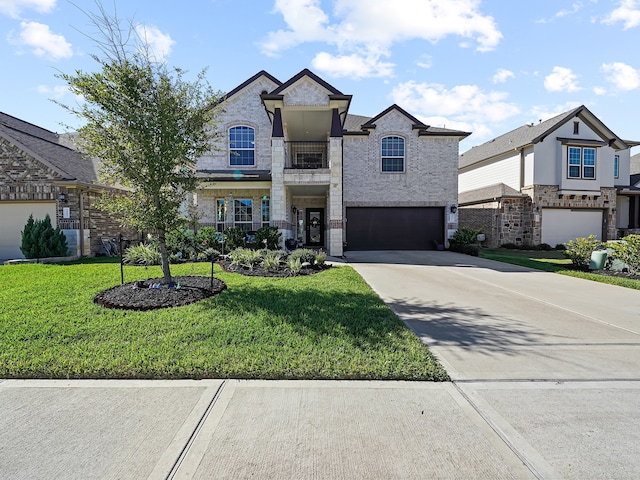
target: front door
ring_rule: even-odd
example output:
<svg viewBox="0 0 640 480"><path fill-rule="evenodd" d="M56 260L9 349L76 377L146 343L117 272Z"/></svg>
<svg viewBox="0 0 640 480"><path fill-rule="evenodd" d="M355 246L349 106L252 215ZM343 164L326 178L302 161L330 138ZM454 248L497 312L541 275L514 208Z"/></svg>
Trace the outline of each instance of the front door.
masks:
<svg viewBox="0 0 640 480"><path fill-rule="evenodd" d="M306 208L306 244L309 246L324 246L324 209L318 208Z"/></svg>

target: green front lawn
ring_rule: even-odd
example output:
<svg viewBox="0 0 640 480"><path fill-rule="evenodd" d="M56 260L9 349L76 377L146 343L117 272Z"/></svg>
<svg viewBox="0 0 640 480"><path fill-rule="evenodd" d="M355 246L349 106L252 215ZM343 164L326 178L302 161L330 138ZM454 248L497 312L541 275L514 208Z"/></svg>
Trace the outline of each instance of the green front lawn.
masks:
<svg viewBox="0 0 640 480"><path fill-rule="evenodd" d="M242 276L217 270L215 275L227 284L228 290L208 299L183 307L141 312L106 309L93 303L93 297L101 290L120 283L120 266L115 263L93 261L66 265L20 265L0 267L0 378L249 378L272 379L376 379L447 380L448 376L417 338L385 305L351 267L337 267L311 276L280 279ZM161 276L160 268L125 267L125 282ZM211 264L172 265L173 275L208 274Z"/></svg>
<svg viewBox="0 0 640 480"><path fill-rule="evenodd" d="M558 273L569 276L640 290L640 280L599 274L597 273L566 269L571 265L571 261L565 257L562 252L553 250L551 251L536 251L501 249L494 250L480 250L480 257L541 270Z"/></svg>

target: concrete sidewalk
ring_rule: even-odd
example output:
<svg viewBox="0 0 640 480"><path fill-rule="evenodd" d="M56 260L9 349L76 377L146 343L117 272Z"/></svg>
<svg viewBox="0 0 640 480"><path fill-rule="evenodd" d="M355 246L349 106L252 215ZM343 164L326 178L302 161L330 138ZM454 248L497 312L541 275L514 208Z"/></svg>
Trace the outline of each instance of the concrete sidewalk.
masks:
<svg viewBox="0 0 640 480"><path fill-rule="evenodd" d="M324 381L243 381L239 380L163 381L90 381L7 380L0 382L0 476L4 479L73 479L258 478L413 479L434 478L534 478L530 470L452 383Z"/></svg>

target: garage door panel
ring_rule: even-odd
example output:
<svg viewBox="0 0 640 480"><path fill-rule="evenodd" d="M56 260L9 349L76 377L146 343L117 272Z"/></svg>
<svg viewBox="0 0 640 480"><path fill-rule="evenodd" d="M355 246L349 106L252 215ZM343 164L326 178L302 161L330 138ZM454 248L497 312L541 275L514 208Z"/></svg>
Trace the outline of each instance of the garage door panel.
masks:
<svg viewBox="0 0 640 480"><path fill-rule="evenodd" d="M21 243L21 234L31 213L35 219L44 219L48 213L55 229L56 223L56 207L55 202L30 202L28 203L0 203L0 259L10 259L25 258L20 249Z"/></svg>
<svg viewBox="0 0 640 480"><path fill-rule="evenodd" d="M444 239L444 212L442 208L430 207L352 207L347 209L347 249L352 250L421 250L434 249L437 243L442 244Z"/></svg>
<svg viewBox="0 0 640 480"><path fill-rule="evenodd" d="M565 243L570 240L581 237L587 237L590 235L596 235L597 239L601 239L603 214L601 210L554 209L542 209L542 243L546 243L552 246Z"/></svg>

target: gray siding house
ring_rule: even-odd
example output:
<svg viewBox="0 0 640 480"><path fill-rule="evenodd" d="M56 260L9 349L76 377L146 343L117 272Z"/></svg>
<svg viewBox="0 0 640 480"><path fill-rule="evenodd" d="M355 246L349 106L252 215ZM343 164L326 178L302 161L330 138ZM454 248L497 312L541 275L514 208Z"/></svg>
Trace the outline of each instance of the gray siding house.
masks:
<svg viewBox="0 0 640 480"><path fill-rule="evenodd" d="M265 225L276 226L283 234L283 239L294 239L309 247L325 249L330 255L341 256L344 250L432 249L445 244L448 237L458 228L457 203L457 181L458 145L469 133L433 127L424 124L395 104L372 118L349 114L352 96L344 94L306 68L286 82L281 82L263 70L227 94L218 117L219 140L212 154L199 160L197 170L201 181L196 196L202 224L214 226L219 230L236 225L249 232Z"/></svg>
<svg viewBox="0 0 640 480"><path fill-rule="evenodd" d="M619 138L584 105L543 122L523 126L460 154L459 182L460 226L482 228L486 236L487 246L493 247L509 243L520 245L536 245L544 243L554 246L572 239L593 234L602 240L615 239L638 226L637 192L631 188L630 169L630 148L639 143Z"/></svg>

